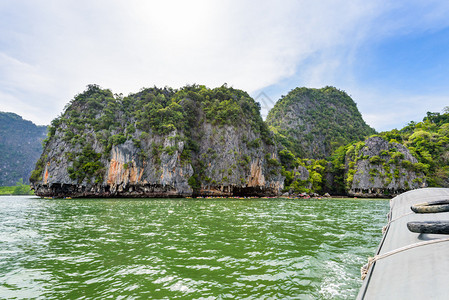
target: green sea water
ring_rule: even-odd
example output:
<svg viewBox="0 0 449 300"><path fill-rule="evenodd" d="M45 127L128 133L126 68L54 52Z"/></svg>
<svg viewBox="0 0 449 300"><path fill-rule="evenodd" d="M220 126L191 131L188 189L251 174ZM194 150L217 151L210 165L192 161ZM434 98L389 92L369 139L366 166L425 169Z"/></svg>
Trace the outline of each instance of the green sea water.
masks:
<svg viewBox="0 0 449 300"><path fill-rule="evenodd" d="M338 199L316 200L254 199L249 200L171 199L107 199L49 200L24 196L2 196L0 200L0 298L13 299L33 298L42 299L354 299L361 285L360 268L375 251L381 239L381 229L385 222L390 203L385 200L344 200Z"/></svg>

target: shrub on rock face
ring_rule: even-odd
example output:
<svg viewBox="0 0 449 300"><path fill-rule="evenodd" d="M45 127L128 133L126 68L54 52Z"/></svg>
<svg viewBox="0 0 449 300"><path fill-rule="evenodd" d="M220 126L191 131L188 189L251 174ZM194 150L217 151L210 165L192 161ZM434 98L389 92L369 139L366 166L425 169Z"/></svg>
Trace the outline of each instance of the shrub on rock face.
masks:
<svg viewBox="0 0 449 300"><path fill-rule="evenodd" d="M376 156L373 156L369 158L369 162L372 164L378 164L382 162L382 160L378 155L374 155Z"/></svg>

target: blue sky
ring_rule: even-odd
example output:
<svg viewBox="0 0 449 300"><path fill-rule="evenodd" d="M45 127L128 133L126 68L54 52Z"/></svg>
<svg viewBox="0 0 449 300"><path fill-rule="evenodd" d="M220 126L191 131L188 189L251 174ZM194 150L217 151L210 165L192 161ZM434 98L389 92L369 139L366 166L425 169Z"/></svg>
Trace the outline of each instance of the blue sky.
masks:
<svg viewBox="0 0 449 300"><path fill-rule="evenodd" d="M60 1L52 0L1 0L0 5L0 111L13 111L38 124L48 124L61 113L66 103L92 83L125 95L153 85L178 87L193 83L204 84L210 87L220 86L224 83L245 90L262 102L264 116L277 99L296 87L304 86L318 88L328 85L344 90L353 97L366 122L379 131L401 128L410 121L420 121L428 111L440 112L449 102L449 1L377 1L369 0L337 1L217 1L69 0Z"/></svg>

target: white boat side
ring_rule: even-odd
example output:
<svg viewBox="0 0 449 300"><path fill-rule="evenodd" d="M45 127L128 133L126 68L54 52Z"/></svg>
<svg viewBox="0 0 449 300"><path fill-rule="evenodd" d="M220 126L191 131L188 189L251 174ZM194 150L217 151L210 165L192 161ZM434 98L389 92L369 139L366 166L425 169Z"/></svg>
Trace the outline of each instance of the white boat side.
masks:
<svg viewBox="0 0 449 300"><path fill-rule="evenodd" d="M397 196L390 201L389 222L375 256L376 260L371 265L358 295L357 299L369 300L374 299L427 299L449 299L449 235L441 234L415 233L408 230L407 223L414 221L449 221L449 212L431 213L420 214L412 212L411 205L425 202L449 199L449 188L424 188L407 192Z"/></svg>

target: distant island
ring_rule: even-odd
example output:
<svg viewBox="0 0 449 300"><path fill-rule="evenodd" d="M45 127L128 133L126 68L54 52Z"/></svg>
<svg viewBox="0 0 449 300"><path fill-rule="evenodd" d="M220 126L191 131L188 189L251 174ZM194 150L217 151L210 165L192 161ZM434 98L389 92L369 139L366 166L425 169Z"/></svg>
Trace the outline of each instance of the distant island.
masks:
<svg viewBox="0 0 449 300"><path fill-rule="evenodd" d="M404 129L378 133L365 123L354 102L345 92L330 86L320 89L296 88L278 101L269 113L265 122L260 115L260 105L245 92L225 85L212 89L199 85L193 85L177 89L152 87L124 97L95 85L89 85L86 90L70 101L65 110L49 127L42 152L31 175L30 181L37 195L45 197L186 197L209 196L299 196L327 194L366 197L390 197L407 190L428 186L449 187L448 147L449 139L449 112L430 113L419 123L410 122Z"/></svg>
<svg viewBox="0 0 449 300"><path fill-rule="evenodd" d="M0 186L20 186L18 182L29 184L28 180L36 162L42 153L42 141L47 137L47 126L38 126L16 114L8 112L0 112Z"/></svg>

